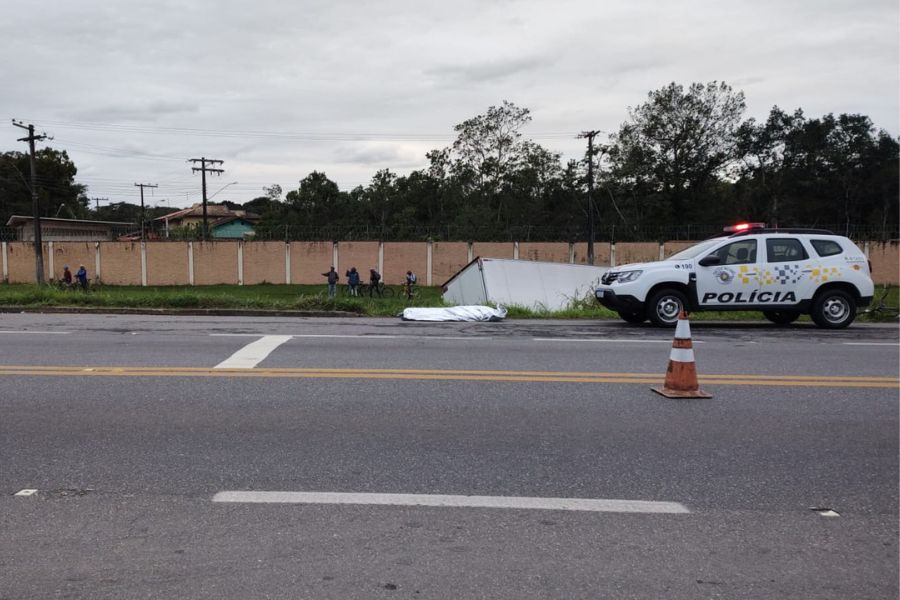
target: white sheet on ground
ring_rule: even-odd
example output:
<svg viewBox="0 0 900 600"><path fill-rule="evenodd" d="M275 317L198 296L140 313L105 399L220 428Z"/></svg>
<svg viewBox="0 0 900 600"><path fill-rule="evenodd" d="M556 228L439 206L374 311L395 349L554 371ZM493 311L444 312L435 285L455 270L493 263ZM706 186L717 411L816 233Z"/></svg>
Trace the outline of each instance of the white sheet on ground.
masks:
<svg viewBox="0 0 900 600"><path fill-rule="evenodd" d="M505 318L507 313L506 309L501 306L495 307L473 305L471 306L459 306L443 308L405 308L401 316L403 320L412 321L433 321L437 322L452 321L499 321Z"/></svg>

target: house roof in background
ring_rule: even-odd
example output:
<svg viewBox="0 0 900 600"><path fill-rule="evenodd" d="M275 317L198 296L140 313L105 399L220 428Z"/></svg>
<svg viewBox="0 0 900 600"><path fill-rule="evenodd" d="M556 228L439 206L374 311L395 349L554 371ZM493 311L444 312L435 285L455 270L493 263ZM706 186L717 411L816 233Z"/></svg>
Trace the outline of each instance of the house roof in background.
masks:
<svg viewBox="0 0 900 600"><path fill-rule="evenodd" d="M241 210L233 210L222 204L207 203L207 218L241 217L250 221L260 219L259 215ZM181 219L188 217L202 217L203 213L202 203L197 203L189 208L179 210L156 218L154 221L163 221Z"/></svg>

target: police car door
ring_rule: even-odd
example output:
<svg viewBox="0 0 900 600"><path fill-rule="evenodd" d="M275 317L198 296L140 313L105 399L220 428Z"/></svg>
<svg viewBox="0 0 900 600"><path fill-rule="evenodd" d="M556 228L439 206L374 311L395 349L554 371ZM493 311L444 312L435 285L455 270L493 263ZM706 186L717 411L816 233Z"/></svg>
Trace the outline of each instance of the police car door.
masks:
<svg viewBox="0 0 900 600"><path fill-rule="evenodd" d="M731 308L749 304L760 288L759 271L757 263L758 247L757 238L744 238L725 244L707 255L715 255L720 259L717 265L701 266L698 260L697 273L697 296L700 306L706 307L719 306Z"/></svg>
<svg viewBox="0 0 900 600"><path fill-rule="evenodd" d="M766 260L761 269L763 290L759 295L759 304L773 304L782 306L796 304L805 299L811 298L816 284L812 280L811 275L814 269L814 264L800 239L785 236L767 237L765 241Z"/></svg>

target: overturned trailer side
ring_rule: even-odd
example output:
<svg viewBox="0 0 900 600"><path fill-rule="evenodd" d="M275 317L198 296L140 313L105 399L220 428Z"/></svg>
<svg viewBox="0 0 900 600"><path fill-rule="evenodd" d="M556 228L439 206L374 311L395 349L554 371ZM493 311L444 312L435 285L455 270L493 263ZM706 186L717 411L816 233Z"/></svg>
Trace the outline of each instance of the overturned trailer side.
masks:
<svg viewBox="0 0 900 600"><path fill-rule="evenodd" d="M443 285L445 302L457 305L488 304L516 305L533 309L562 310L571 305L574 301L590 297L608 267L532 261L483 258L479 257L468 264Z"/></svg>

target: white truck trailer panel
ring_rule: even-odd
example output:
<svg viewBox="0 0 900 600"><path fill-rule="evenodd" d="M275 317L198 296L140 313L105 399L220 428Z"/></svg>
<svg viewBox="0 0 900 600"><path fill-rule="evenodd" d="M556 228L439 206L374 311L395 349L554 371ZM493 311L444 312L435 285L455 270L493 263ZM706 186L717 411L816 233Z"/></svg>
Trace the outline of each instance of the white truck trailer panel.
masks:
<svg viewBox="0 0 900 600"><path fill-rule="evenodd" d="M536 309L561 310L571 305L573 301L592 296L594 290L608 267L516 260L477 258L444 284L444 301L454 304L491 304L514 305Z"/></svg>

